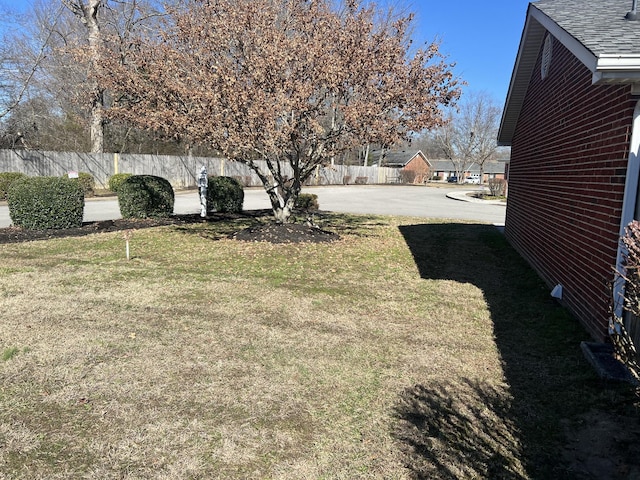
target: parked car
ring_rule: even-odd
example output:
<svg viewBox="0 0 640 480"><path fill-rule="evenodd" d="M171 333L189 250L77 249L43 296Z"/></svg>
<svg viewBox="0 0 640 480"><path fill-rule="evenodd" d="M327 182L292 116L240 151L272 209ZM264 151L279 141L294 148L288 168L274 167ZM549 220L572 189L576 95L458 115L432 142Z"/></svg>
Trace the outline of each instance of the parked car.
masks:
<svg viewBox="0 0 640 480"><path fill-rule="evenodd" d="M451 176L447 178L448 183L457 183L458 181L458 180L457 176Z"/></svg>
<svg viewBox="0 0 640 480"><path fill-rule="evenodd" d="M464 179L464 183L467 184L480 184L480 175L478 174L471 174L466 178Z"/></svg>

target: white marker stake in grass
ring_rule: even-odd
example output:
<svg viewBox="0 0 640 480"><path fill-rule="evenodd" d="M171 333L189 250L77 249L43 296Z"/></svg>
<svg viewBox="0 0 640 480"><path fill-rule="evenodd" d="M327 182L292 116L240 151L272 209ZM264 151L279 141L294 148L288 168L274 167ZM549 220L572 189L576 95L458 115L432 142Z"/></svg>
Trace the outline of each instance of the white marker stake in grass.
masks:
<svg viewBox="0 0 640 480"><path fill-rule="evenodd" d="M129 240L132 238L133 234L133 230L125 230L123 233L123 238L125 239L126 249L126 256L127 260L130 260L130 247Z"/></svg>

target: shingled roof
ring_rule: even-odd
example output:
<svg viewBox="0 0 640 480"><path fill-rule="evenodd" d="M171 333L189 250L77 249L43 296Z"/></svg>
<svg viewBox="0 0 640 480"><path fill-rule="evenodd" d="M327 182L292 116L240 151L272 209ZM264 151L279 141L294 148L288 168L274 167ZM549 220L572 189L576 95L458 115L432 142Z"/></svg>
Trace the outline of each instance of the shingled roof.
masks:
<svg viewBox="0 0 640 480"><path fill-rule="evenodd" d="M609 55L640 57L640 21L628 21L625 16L632 6L632 0L541 0L531 5L550 18L597 57Z"/></svg>
<svg viewBox="0 0 640 480"><path fill-rule="evenodd" d="M626 15L631 9L633 0L539 0L529 6L502 118L498 139L499 145L510 145L522 104L545 34L549 32L578 58L593 74L593 84L612 83L633 84L640 94L640 20L633 21L626 19Z"/></svg>
<svg viewBox="0 0 640 480"><path fill-rule="evenodd" d="M385 152L377 151L371 152L376 164L380 161L380 157L384 152L384 157L382 163L384 166L401 168L407 165L410 161L416 157L421 157L428 166L430 162L421 150L411 150L409 151L404 150L400 151L387 151Z"/></svg>

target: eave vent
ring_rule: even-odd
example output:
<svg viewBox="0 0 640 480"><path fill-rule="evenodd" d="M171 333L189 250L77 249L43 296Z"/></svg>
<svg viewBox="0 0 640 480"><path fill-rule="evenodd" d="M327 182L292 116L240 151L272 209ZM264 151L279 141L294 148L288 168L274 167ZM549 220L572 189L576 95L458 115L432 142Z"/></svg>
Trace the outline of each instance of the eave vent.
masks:
<svg viewBox="0 0 640 480"><path fill-rule="evenodd" d="M548 76L551 63L552 55L553 42L553 38L551 34L547 33L544 43L542 55L541 66L541 78L544 79Z"/></svg>

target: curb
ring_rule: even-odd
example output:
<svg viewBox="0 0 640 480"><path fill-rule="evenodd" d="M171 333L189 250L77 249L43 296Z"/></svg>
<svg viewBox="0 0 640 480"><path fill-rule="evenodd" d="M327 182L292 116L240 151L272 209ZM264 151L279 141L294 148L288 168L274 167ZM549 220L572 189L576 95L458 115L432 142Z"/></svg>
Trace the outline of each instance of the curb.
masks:
<svg viewBox="0 0 640 480"><path fill-rule="evenodd" d="M450 192L446 194L446 197L455 200L459 201L463 201L471 203L476 203L506 206L506 202L499 200L484 200L476 198L470 197L468 194L480 191L476 190L474 191L462 191Z"/></svg>

